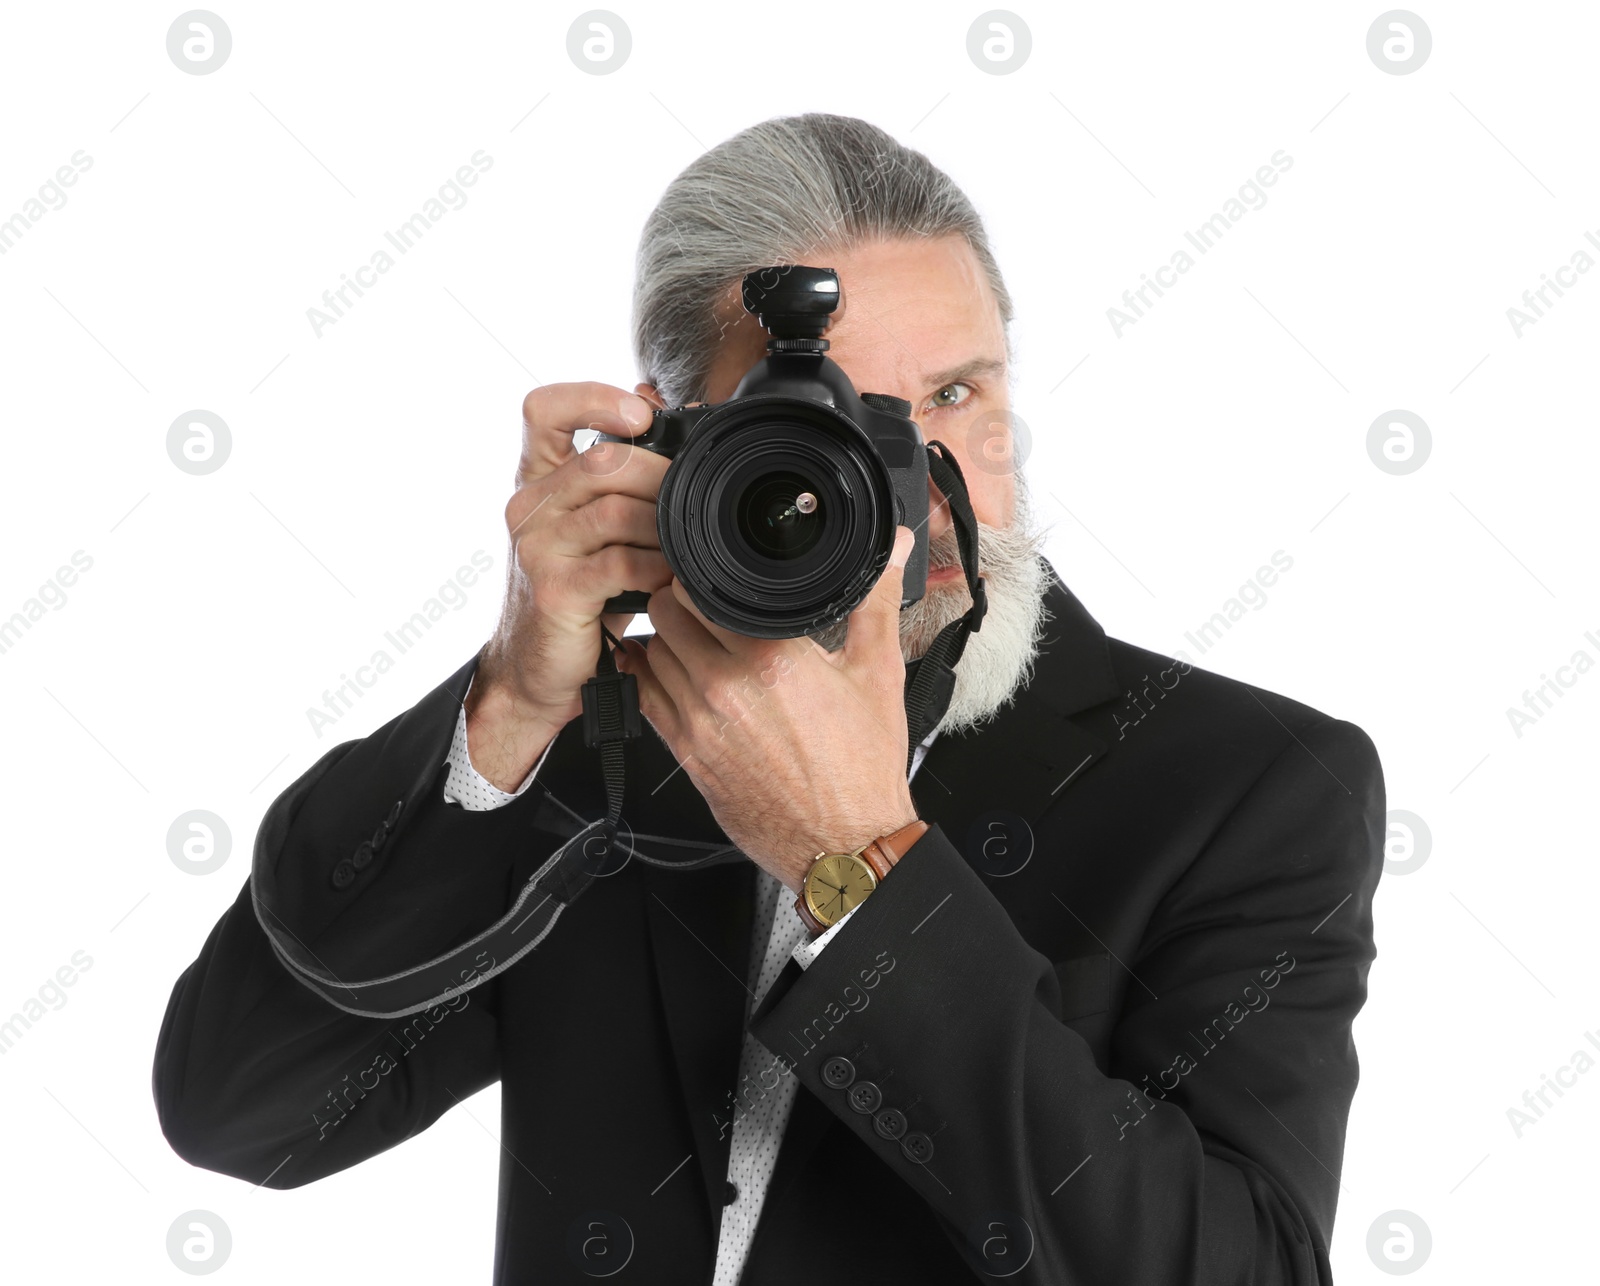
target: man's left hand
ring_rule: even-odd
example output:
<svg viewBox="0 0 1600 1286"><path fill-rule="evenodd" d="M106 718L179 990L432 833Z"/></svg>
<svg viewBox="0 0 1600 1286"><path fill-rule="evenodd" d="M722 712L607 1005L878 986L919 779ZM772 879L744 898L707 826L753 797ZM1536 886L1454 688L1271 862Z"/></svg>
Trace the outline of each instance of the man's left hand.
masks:
<svg viewBox="0 0 1600 1286"><path fill-rule="evenodd" d="M916 819L906 774L908 734L903 699L905 668L900 651L898 622L904 566L912 545L912 532L901 527L888 566L866 599L851 613L845 647L831 654L807 638L767 641L738 635L707 622L676 578L650 598L649 614L657 632L647 648L635 639L624 639L618 666L638 679L641 709L707 802L724 833L749 857L797 894L811 861L821 852L850 852Z"/></svg>

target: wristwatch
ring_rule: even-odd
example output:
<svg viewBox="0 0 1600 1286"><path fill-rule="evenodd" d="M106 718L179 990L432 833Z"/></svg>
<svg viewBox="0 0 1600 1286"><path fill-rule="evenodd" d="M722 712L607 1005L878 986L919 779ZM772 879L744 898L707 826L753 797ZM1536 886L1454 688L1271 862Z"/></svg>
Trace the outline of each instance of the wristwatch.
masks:
<svg viewBox="0 0 1600 1286"><path fill-rule="evenodd" d="M796 911L813 937L820 935L863 901L887 875L897 861L930 828L925 821L915 820L889 835L878 838L849 853L820 853L812 860L795 903Z"/></svg>

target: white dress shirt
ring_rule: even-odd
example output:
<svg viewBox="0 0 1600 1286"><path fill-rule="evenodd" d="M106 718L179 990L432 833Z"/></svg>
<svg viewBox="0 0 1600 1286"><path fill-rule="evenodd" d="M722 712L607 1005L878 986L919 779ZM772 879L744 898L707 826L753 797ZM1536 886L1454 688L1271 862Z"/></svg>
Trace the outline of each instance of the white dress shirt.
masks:
<svg viewBox="0 0 1600 1286"><path fill-rule="evenodd" d="M744 1040L737 1083L730 1091L722 1120L731 1123L731 1152L727 1178L736 1196L723 1210L713 1286L737 1286L757 1227L798 1086L798 1079L755 1038L748 1028L749 1017L791 957L807 968L850 918L852 911L812 942L782 882L758 868L753 934L768 933L765 957L752 961ZM471 764L463 705L448 757L449 772L444 791L446 800L470 811L484 811L505 805L528 788L549 752L548 748L515 792L505 793L483 778ZM910 776L914 777L937 734L937 728L915 750Z"/></svg>

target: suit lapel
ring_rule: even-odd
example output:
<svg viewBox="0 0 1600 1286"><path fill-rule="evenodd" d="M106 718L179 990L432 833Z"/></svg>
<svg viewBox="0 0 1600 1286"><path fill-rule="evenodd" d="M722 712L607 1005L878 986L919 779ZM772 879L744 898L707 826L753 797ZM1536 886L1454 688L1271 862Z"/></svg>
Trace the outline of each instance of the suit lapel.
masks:
<svg viewBox="0 0 1600 1286"><path fill-rule="evenodd" d="M1070 720L1071 716L1114 697L1118 691L1101 627L1053 573L1045 597L1051 615L1029 685L987 724L966 734L941 734L929 750L911 788L921 818L940 825L949 840L971 860L974 823L987 814L1002 812L1020 817L1030 826L1082 778L1108 749L1106 743Z"/></svg>
<svg viewBox="0 0 1600 1286"><path fill-rule="evenodd" d="M694 1173L702 1186L714 1221L721 1212L731 1146L730 1092L736 1084L745 1026L757 869L748 859L736 854L733 860L695 870L671 871L635 863L643 883L657 988L697 1157ZM728 844L705 801L648 725L630 760L624 818L639 835ZM642 840L648 852L657 846Z"/></svg>
<svg viewBox="0 0 1600 1286"><path fill-rule="evenodd" d="M656 967L656 981L698 1161L698 1175L714 1220L721 1209L731 1147L731 1109L728 1095L736 1087L748 1000L747 970L752 943L756 866L748 861L689 872L649 870L645 880L650 939Z"/></svg>

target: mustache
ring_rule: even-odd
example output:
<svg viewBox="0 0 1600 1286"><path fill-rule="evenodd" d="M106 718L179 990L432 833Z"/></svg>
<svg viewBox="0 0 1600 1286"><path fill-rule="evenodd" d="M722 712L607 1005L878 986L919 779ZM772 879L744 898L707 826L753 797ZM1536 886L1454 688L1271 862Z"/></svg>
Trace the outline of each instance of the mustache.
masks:
<svg viewBox="0 0 1600 1286"><path fill-rule="evenodd" d="M961 566L960 546L954 526L935 537L930 537L928 544L928 566L930 571Z"/></svg>

